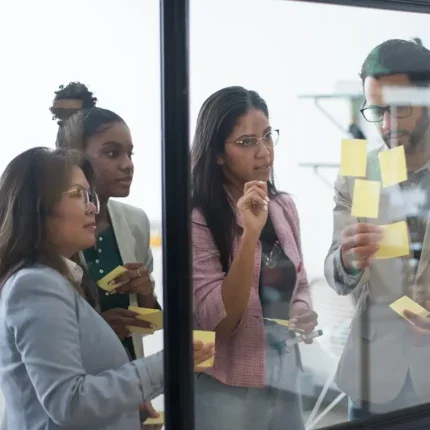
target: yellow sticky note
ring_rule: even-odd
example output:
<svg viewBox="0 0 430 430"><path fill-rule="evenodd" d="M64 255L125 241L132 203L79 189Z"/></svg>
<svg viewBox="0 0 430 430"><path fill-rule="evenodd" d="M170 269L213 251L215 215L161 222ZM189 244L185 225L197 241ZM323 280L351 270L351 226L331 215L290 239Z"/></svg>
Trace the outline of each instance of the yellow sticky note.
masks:
<svg viewBox="0 0 430 430"><path fill-rule="evenodd" d="M424 308L407 296L404 296L389 305L391 309L392 309L397 313L403 318L410 322L410 320L404 316L403 311L408 310L420 316L428 316L429 312Z"/></svg>
<svg viewBox="0 0 430 430"><path fill-rule="evenodd" d="M280 325L282 325L286 327L290 326L289 325L289 321L287 320L278 319L270 318L265 318L268 320L275 322Z"/></svg>
<svg viewBox="0 0 430 430"><path fill-rule="evenodd" d="M355 217L377 218L379 212L380 190L381 187L380 182L361 179L355 179L354 183L353 198L351 211L351 215Z"/></svg>
<svg viewBox="0 0 430 430"><path fill-rule="evenodd" d="M157 418L148 418L144 423L145 427L147 425L163 425L164 423L164 411L157 411L159 415Z"/></svg>
<svg viewBox="0 0 430 430"><path fill-rule="evenodd" d="M129 310L134 312L139 313L138 319L152 323L155 327L154 329L138 327L134 326L127 326L128 330L132 333L145 334L153 334L154 332L163 328L163 314L161 310L155 309L146 308L131 306L129 306Z"/></svg>
<svg viewBox="0 0 430 430"><path fill-rule="evenodd" d="M367 157L367 141L359 139L343 139L341 146L341 156L340 175L345 176L366 177Z"/></svg>
<svg viewBox="0 0 430 430"><path fill-rule="evenodd" d="M409 254L409 241L407 224L404 220L393 224L385 225L381 225L382 231L382 239L379 243L379 249L375 255L375 259L386 259L404 256Z"/></svg>
<svg viewBox="0 0 430 430"><path fill-rule="evenodd" d="M403 145L381 152L378 154L381 172L382 183L383 187L388 187L402 182L407 179L407 172L405 154Z"/></svg>
<svg viewBox="0 0 430 430"><path fill-rule="evenodd" d="M214 331L208 331L194 330L193 333L193 339L194 341L198 340L204 343L204 344L209 343L215 343L215 341L216 335ZM198 366L202 368L208 368L213 367L214 363L214 356L211 357L211 358L200 364Z"/></svg>
<svg viewBox="0 0 430 430"><path fill-rule="evenodd" d="M104 290L110 292L114 290L119 286L115 284L110 285L109 283L115 279L117 277L126 272L127 272L127 269L122 266L118 266L112 271L97 282L98 286Z"/></svg>

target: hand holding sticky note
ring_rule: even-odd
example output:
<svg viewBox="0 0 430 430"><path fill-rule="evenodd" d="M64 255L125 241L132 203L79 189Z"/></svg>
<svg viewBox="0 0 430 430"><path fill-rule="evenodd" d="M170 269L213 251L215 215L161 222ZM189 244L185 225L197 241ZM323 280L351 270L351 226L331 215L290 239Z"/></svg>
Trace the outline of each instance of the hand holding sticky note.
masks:
<svg viewBox="0 0 430 430"><path fill-rule="evenodd" d="M129 306L128 310L135 312L139 315L135 318L151 323L153 326L153 328L148 328L133 326L127 326L127 328L131 333L144 334L154 334L154 332L163 328L163 314L161 310L155 309L146 308L131 306Z"/></svg>
<svg viewBox="0 0 430 430"><path fill-rule="evenodd" d="M367 160L367 140L351 139L343 139L341 145L341 156L340 175L345 176L364 177L366 176Z"/></svg>
<svg viewBox="0 0 430 430"><path fill-rule="evenodd" d="M382 182L383 188L388 187L402 182L407 179L407 172L405 154L403 145L384 151L380 152L378 155L380 165Z"/></svg>
<svg viewBox="0 0 430 430"><path fill-rule="evenodd" d="M158 411L159 416L155 418L147 418L143 424L144 424L144 426L163 425L164 425L165 421L164 420L164 411Z"/></svg>
<svg viewBox="0 0 430 430"><path fill-rule="evenodd" d="M385 225L381 225L382 233L382 240L378 244L380 249L375 254L375 259L384 259L400 257L407 255L409 255L409 238L407 225L405 221L401 221L393 224Z"/></svg>
<svg viewBox="0 0 430 430"><path fill-rule="evenodd" d="M114 282L115 278L119 277L119 276L128 271L127 269L122 266L118 266L112 271L97 282L97 285L104 290L108 292L112 292L113 291L121 285Z"/></svg>
<svg viewBox="0 0 430 430"><path fill-rule="evenodd" d="M388 306L392 309L403 318L412 323L404 314L404 311L410 311L419 316L425 317L430 316L430 312L428 311L410 298L406 296L403 296Z"/></svg>
<svg viewBox="0 0 430 430"><path fill-rule="evenodd" d="M203 344L211 343L215 343L215 341L216 335L214 331L208 331L194 330L193 333L193 340L195 341L199 341L203 342ZM214 363L214 356L212 356L212 357L197 366L202 369L209 368L213 367Z"/></svg>
<svg viewBox="0 0 430 430"><path fill-rule="evenodd" d="M355 217L378 218L380 197L380 182L361 179L355 179L354 184L353 198L351 211L351 215Z"/></svg>

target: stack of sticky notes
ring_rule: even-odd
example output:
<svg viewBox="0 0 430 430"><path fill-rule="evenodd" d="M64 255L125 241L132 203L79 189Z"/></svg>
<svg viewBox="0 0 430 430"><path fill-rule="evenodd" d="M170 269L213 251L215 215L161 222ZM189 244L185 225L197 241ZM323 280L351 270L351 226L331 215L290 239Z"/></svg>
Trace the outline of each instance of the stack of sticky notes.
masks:
<svg viewBox="0 0 430 430"><path fill-rule="evenodd" d="M160 425L164 425L165 421L164 420L164 411L158 411L159 416L156 418L148 418L144 423L143 422L144 426Z"/></svg>
<svg viewBox="0 0 430 430"><path fill-rule="evenodd" d="M137 319L143 320L148 322L154 325L154 328L145 328L133 326L127 326L127 328L131 333L144 334L142 335L154 334L154 332L163 328L163 314L161 310L131 306L129 306L128 310L138 313Z"/></svg>
<svg viewBox="0 0 430 430"><path fill-rule="evenodd" d="M404 311L407 310L412 312L419 316L426 317L430 316L430 312L428 311L410 298L406 296L403 296L391 304L390 307L392 309L399 315L403 318L412 323L404 314Z"/></svg>
<svg viewBox="0 0 430 430"><path fill-rule="evenodd" d="M286 327L290 326L289 325L289 321L287 320L286 320L271 318L266 318L267 320L272 321L280 325L282 325Z"/></svg>
<svg viewBox="0 0 430 430"><path fill-rule="evenodd" d="M216 336L214 331L208 331L194 330L193 333L193 340L196 341L198 340L204 343L204 344L209 343L215 343L215 340ZM213 356L204 362L198 365L198 367L203 369L213 367L214 363L214 356Z"/></svg>
<svg viewBox="0 0 430 430"><path fill-rule="evenodd" d="M112 271L97 282L97 285L102 289L109 293L111 293L123 283L114 283L113 281L118 277L124 273L128 271L127 269L122 266L118 266Z"/></svg>

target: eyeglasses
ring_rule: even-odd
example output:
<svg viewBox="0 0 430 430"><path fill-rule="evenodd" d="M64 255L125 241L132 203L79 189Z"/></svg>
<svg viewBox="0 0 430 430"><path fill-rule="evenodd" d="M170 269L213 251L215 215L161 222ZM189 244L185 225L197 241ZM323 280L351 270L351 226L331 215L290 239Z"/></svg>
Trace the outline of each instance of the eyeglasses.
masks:
<svg viewBox="0 0 430 430"><path fill-rule="evenodd" d="M91 202L95 207L95 214L98 214L100 209L100 204L98 196L96 192L92 190L90 191L82 187L75 187L65 192L64 194L74 198L78 198L82 199L84 203L84 207L85 211L88 211L90 207Z"/></svg>
<svg viewBox="0 0 430 430"><path fill-rule="evenodd" d="M274 147L278 143L279 139L279 131L277 128L276 130L272 130L268 132L262 137L258 138L253 136L254 137L248 137L232 142L226 142L231 143L239 145L244 148L252 148L257 149L261 141L268 147Z"/></svg>
<svg viewBox="0 0 430 430"><path fill-rule="evenodd" d="M373 123L382 122L385 112L388 112L392 118L399 119L408 117L412 115L412 106L407 105L405 106L384 106L386 107L378 106L371 106L360 109L360 111L366 121Z"/></svg>

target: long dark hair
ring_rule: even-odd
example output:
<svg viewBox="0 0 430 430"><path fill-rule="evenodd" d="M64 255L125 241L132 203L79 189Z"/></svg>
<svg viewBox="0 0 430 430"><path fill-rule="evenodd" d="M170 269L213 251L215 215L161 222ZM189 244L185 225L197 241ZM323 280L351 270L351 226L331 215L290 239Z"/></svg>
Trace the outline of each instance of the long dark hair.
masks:
<svg viewBox="0 0 430 430"><path fill-rule="evenodd" d="M216 158L225 153L225 143L240 118L252 109L257 109L261 111L269 118L268 108L266 103L257 92L248 90L239 86L232 86L220 90L211 95L204 103L199 112L195 134L191 152L192 166L192 208L197 208L202 212L220 254L220 260L224 272L228 272L234 235L238 230L234 209L225 191L223 174ZM279 194L274 185L272 172L272 177L268 182L268 189L269 195L274 196Z"/></svg>
<svg viewBox="0 0 430 430"><path fill-rule="evenodd" d="M109 110L97 107L92 108L79 110L79 111L60 123L57 135L56 144L56 148L74 149L82 151L86 150L88 139L103 131L108 127L115 123L119 122L125 124L125 121L117 114Z"/></svg>
<svg viewBox="0 0 430 430"><path fill-rule="evenodd" d="M58 203L70 184L70 177L73 167L81 167L91 187L93 180L93 172L91 164L81 153L62 150L53 150L42 147L35 147L24 152L13 159L7 166L0 179L0 285L4 284L8 278L21 269L38 264L42 264L50 267L72 280L64 260L48 240L47 221L54 207ZM72 282L81 293L80 286Z"/></svg>

